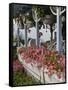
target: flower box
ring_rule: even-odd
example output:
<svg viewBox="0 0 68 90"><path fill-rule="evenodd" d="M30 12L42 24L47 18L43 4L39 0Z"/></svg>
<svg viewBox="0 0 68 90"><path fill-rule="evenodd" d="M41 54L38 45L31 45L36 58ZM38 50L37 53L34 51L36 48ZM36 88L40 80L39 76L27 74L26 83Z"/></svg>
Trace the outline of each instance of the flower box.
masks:
<svg viewBox="0 0 68 90"><path fill-rule="evenodd" d="M17 49L17 51L18 52L18 57L20 62L23 64L24 67L30 75L37 79L37 80L39 80L43 85L44 83L61 83L61 82L65 82L64 72L60 72L60 70L57 72L55 70L52 70L53 67L52 66L47 67L47 65L43 65L43 67L40 62L37 62L37 60L34 60L34 59L33 60L32 59L30 60L30 58L27 59L26 58L24 58L24 54L20 54ZM49 68L51 71L49 71ZM49 53L49 54L51 54ZM30 60L30 61L29 60ZM48 62L49 63L49 62ZM52 71L52 72L51 72ZM54 73L53 73L54 72ZM52 74L51 74L52 73Z"/></svg>

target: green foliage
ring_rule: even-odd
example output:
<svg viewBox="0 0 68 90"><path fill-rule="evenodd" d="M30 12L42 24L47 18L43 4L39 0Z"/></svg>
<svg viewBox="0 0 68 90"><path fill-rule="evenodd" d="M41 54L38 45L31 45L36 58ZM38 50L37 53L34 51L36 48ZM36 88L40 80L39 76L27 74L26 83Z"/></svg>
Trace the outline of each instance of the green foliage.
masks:
<svg viewBox="0 0 68 90"><path fill-rule="evenodd" d="M38 5L34 6L33 5L32 9L37 11L38 15L38 17L44 17L45 15L45 11L43 7L44 6L36 6Z"/></svg>
<svg viewBox="0 0 68 90"><path fill-rule="evenodd" d="M13 73L13 86L17 86L26 85L32 85L41 84L39 83L41 82L37 81L31 77L29 76L25 73L21 71L17 71Z"/></svg>
<svg viewBox="0 0 68 90"><path fill-rule="evenodd" d="M13 60L15 60L19 57L17 57L17 52L16 47L13 47Z"/></svg>

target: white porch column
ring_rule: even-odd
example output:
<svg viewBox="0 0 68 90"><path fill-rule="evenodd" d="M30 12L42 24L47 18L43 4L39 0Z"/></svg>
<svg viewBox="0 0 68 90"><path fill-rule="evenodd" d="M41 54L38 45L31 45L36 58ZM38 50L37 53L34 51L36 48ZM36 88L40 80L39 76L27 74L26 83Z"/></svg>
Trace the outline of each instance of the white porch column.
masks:
<svg viewBox="0 0 68 90"><path fill-rule="evenodd" d="M18 26L17 35L17 45L19 48L19 42L20 44L19 39L19 28Z"/></svg>
<svg viewBox="0 0 68 90"><path fill-rule="evenodd" d="M17 24L17 45L19 48L20 44L19 35L19 31L20 27L18 22Z"/></svg>
<svg viewBox="0 0 68 90"><path fill-rule="evenodd" d="M36 38L36 44L38 48L39 46L39 32L38 23L37 12L36 14L36 33L37 31Z"/></svg>
<svg viewBox="0 0 68 90"><path fill-rule="evenodd" d="M25 47L27 47L27 26L28 25L24 24L25 34Z"/></svg>
<svg viewBox="0 0 68 90"><path fill-rule="evenodd" d="M63 51L62 48L62 29L61 24L62 26L61 21L61 17L60 13L61 11L61 7L57 7L57 38L56 36L57 40L56 50L60 53Z"/></svg>

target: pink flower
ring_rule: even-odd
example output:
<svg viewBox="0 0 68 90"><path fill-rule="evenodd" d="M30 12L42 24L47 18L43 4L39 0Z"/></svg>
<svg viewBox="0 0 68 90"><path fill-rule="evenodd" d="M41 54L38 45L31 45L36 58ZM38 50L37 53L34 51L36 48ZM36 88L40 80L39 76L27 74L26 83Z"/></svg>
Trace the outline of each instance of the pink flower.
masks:
<svg viewBox="0 0 68 90"><path fill-rule="evenodd" d="M36 64L37 63L36 60L31 61L34 63L32 64Z"/></svg>
<svg viewBox="0 0 68 90"><path fill-rule="evenodd" d="M29 58L28 58L24 61L28 64L32 62L33 61Z"/></svg>
<svg viewBox="0 0 68 90"><path fill-rule="evenodd" d="M51 51L47 51L47 55L50 56L51 56Z"/></svg>
<svg viewBox="0 0 68 90"><path fill-rule="evenodd" d="M21 69L23 69L23 65L18 61L20 60L16 60L14 61L13 62L13 71L23 70Z"/></svg>
<svg viewBox="0 0 68 90"><path fill-rule="evenodd" d="M58 59L57 62L58 63L60 64L60 61Z"/></svg>
<svg viewBox="0 0 68 90"><path fill-rule="evenodd" d="M52 75L51 71L48 71L47 73L50 77Z"/></svg>
<svg viewBox="0 0 68 90"><path fill-rule="evenodd" d="M42 55L37 55L36 61L37 60L39 62L43 62L44 58L44 56Z"/></svg>
<svg viewBox="0 0 68 90"><path fill-rule="evenodd" d="M48 70L50 70L49 74L52 74L53 72L53 70L58 72L64 72L65 66L65 59L63 55L61 55L57 52L45 50L45 49L41 47L39 48L35 48L27 47L27 49L25 48L20 48L19 52L21 55L23 60L24 57L24 59L27 64L33 62L35 64L37 63L39 66L40 64L44 66L43 67L46 65ZM59 67L60 71L58 69L57 65L59 65ZM56 58L55 59L55 60L52 59ZM33 61L33 60L34 60L35 61Z"/></svg>
<svg viewBox="0 0 68 90"><path fill-rule="evenodd" d="M49 61L46 63L49 65L52 63Z"/></svg>
<svg viewBox="0 0 68 90"><path fill-rule="evenodd" d="M57 76L60 80L61 76L61 75L57 75Z"/></svg>
<svg viewBox="0 0 68 90"><path fill-rule="evenodd" d="M58 72L61 72L61 69L58 69Z"/></svg>
<svg viewBox="0 0 68 90"><path fill-rule="evenodd" d="M53 70L54 67L51 65L48 67L50 70Z"/></svg>
<svg viewBox="0 0 68 90"><path fill-rule="evenodd" d="M18 52L21 54L21 53L25 51L25 48L19 48Z"/></svg>
<svg viewBox="0 0 68 90"><path fill-rule="evenodd" d="M60 61L63 61L63 59L64 58L60 57Z"/></svg>

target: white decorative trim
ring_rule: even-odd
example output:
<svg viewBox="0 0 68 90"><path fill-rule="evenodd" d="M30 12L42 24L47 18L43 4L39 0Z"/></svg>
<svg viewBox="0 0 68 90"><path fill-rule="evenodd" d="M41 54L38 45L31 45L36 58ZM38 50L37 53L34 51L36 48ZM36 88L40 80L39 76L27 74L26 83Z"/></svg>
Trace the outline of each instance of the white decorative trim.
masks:
<svg viewBox="0 0 68 90"><path fill-rule="evenodd" d="M65 12L65 7L64 10L60 12L60 15Z"/></svg>
<svg viewBox="0 0 68 90"><path fill-rule="evenodd" d="M50 6L50 9L53 15L57 15L58 14L54 12ZM63 9L60 13L61 16L65 11L65 7L64 10Z"/></svg>
<svg viewBox="0 0 68 90"><path fill-rule="evenodd" d="M52 13L52 14L57 15L52 9L50 6L50 9Z"/></svg>

